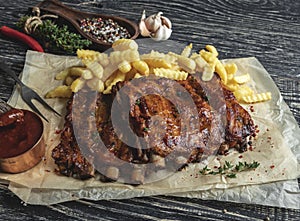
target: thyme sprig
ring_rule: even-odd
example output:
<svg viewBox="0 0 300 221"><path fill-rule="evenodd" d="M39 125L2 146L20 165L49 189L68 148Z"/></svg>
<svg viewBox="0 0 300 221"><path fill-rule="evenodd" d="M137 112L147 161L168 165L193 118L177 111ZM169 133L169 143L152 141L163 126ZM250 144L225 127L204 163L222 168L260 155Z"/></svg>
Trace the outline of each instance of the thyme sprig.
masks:
<svg viewBox="0 0 300 221"><path fill-rule="evenodd" d="M235 167L235 170L238 172L247 170L256 169L260 164L258 162L254 161L253 162L249 164L247 162L241 163L243 162L239 162Z"/></svg>
<svg viewBox="0 0 300 221"><path fill-rule="evenodd" d="M44 19L42 23L37 26L31 34L45 43L49 49L56 50L62 50L69 53L75 53L77 49L82 49L92 44L92 42L84 38L80 35L69 30L68 26L64 25L60 26L53 21L49 19ZM31 16L24 16L19 19L17 26L23 29L26 21Z"/></svg>
<svg viewBox="0 0 300 221"><path fill-rule="evenodd" d="M53 44L54 47L62 49L67 52L76 52L77 49L81 49L90 45L92 43L88 40L84 39L78 34L69 31L67 25L64 25L61 27L56 24L50 20L44 20L43 25L39 26L38 31L38 35L42 38Z"/></svg>
<svg viewBox="0 0 300 221"><path fill-rule="evenodd" d="M216 169L218 170L213 170L207 166L206 166L202 169L199 172L204 175L218 175L216 174L224 175L229 178L235 178L237 177L236 173L238 172L250 170L255 169L259 166L261 164L255 161L254 161L251 163L243 162L245 163L239 162L238 164L234 165L231 163L227 161L226 160L224 165Z"/></svg>

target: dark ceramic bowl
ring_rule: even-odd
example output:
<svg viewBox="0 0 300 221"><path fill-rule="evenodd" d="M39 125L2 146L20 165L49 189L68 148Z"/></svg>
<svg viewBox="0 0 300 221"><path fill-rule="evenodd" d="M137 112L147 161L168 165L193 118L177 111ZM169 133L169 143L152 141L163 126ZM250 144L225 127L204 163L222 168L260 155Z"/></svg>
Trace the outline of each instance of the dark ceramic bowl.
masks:
<svg viewBox="0 0 300 221"><path fill-rule="evenodd" d="M60 2L56 0L46 0L36 5L42 11L51 13L56 15L64 19L74 26L75 29L85 38L89 40L93 43L93 48L97 49L102 52L111 47L112 45L111 43L107 43L96 39L92 37L80 29L80 24L83 19L92 18L96 18L111 19L116 22L121 26L127 29L131 36L131 40L137 38L139 34L139 29L136 23L124 18L116 16L101 14L86 12L75 10L64 5Z"/></svg>

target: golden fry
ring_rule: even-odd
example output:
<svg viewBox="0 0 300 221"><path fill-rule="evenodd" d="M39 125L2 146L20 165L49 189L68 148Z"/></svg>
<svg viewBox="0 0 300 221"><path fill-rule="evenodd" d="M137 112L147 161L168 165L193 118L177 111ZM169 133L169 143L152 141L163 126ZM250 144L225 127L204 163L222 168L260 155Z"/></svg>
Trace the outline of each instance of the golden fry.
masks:
<svg viewBox="0 0 300 221"><path fill-rule="evenodd" d="M119 39L111 45L114 51L109 54L99 52L91 50L85 50L81 49L77 50L77 55L86 67L74 67L68 68L56 74L55 79L60 80L64 80L65 85L58 87L47 93L46 97L69 97L72 92L76 92L83 88L85 84L93 90L105 93L110 93L113 86L120 81L128 81L134 78L138 78L153 74L159 77L163 77L176 80L185 80L189 74L200 72L203 81L210 81L213 77L215 73L219 75L223 85L229 90L233 92L236 98L239 102L250 103L260 102L270 100L272 96L270 92L256 94L246 83L251 80L250 74L236 75L238 68L236 64L232 63L223 64L218 58L219 53L213 45L206 45L204 49L199 51L199 53L192 53L193 44L187 45L180 54L169 52L167 54L153 50L149 53L140 55L138 51L138 45L133 39Z"/></svg>
<svg viewBox="0 0 300 221"><path fill-rule="evenodd" d="M72 90L68 86L64 85L61 85L51 90L47 93L45 97L48 98L70 98L72 94Z"/></svg>
<svg viewBox="0 0 300 221"><path fill-rule="evenodd" d="M236 73L238 69L236 64L232 63L227 63L229 64L224 64L224 67L228 75L232 75L236 74Z"/></svg>
<svg viewBox="0 0 300 221"><path fill-rule="evenodd" d="M139 52L137 50L133 50L127 49L129 50L119 51L114 51L110 53L110 57L109 57L111 65L116 65L120 64L123 60L128 60L126 61L132 62L140 59L139 56Z"/></svg>
<svg viewBox="0 0 300 221"><path fill-rule="evenodd" d="M73 82L75 79L73 77L69 76L67 76L64 82L66 84L64 85L70 86Z"/></svg>
<svg viewBox="0 0 300 221"><path fill-rule="evenodd" d="M208 63L212 63L217 59L217 55L207 51L203 50L202 51L201 49L200 54Z"/></svg>
<svg viewBox="0 0 300 221"><path fill-rule="evenodd" d="M217 57L219 54L216 48L212 45L206 45L206 47L205 47L207 51L211 52L211 53Z"/></svg>
<svg viewBox="0 0 300 221"><path fill-rule="evenodd" d="M181 53L181 56L185 57L189 57L191 53L193 45L191 42L189 45L185 47Z"/></svg>
<svg viewBox="0 0 300 221"><path fill-rule="evenodd" d="M93 78L93 79L88 80L86 83L88 87L95 91L102 92L104 91L104 85L103 81L97 78Z"/></svg>
<svg viewBox="0 0 300 221"><path fill-rule="evenodd" d="M65 79L69 74L70 68L67 68L65 69L60 72L56 74L55 79L58 80L65 80Z"/></svg>
<svg viewBox="0 0 300 221"><path fill-rule="evenodd" d="M154 71L154 75L155 75L159 77L163 77L176 80L186 80L186 79L188 75L188 73L183 71L179 71L173 70L162 68L155 68Z"/></svg>
<svg viewBox="0 0 300 221"><path fill-rule="evenodd" d="M93 74L92 73L89 69L82 67L71 67L69 70L69 76L77 77L81 77L85 79L91 79L93 78Z"/></svg>
<svg viewBox="0 0 300 221"><path fill-rule="evenodd" d="M102 92L105 94L106 94L110 93L113 86L117 84L117 82L124 81L126 77L126 74L119 71L117 71L113 78L110 80L109 85L106 81L105 84L106 85L108 85L106 89Z"/></svg>
<svg viewBox="0 0 300 221"><path fill-rule="evenodd" d="M123 72L121 73L126 73L130 71L131 69L132 68L130 63L126 60L122 61L118 66L119 71Z"/></svg>
<svg viewBox="0 0 300 221"><path fill-rule="evenodd" d="M243 101L247 103L256 103L266 101L271 99L272 97L271 92L265 92L263 93L255 94L247 96L242 98L242 102Z"/></svg>
<svg viewBox="0 0 300 221"><path fill-rule="evenodd" d="M144 76L139 73L136 73L134 77L135 78L140 78Z"/></svg>
<svg viewBox="0 0 300 221"><path fill-rule="evenodd" d="M132 66L141 74L144 75L149 75L149 68L148 64L144 61L143 60L140 60L132 62Z"/></svg>
<svg viewBox="0 0 300 221"><path fill-rule="evenodd" d="M201 80L202 79L204 81L209 81L213 78L214 74L214 70L210 65L206 65L204 68L202 76Z"/></svg>
<svg viewBox="0 0 300 221"><path fill-rule="evenodd" d="M251 79L249 74L245 74L243 75L235 76L233 77L233 81L234 81L239 84L243 84L248 82L249 80L250 82L250 78Z"/></svg>
<svg viewBox="0 0 300 221"><path fill-rule="evenodd" d="M153 58L151 59L145 59L144 61L150 66L154 68L164 68L169 69L173 66L165 60L160 58Z"/></svg>
<svg viewBox="0 0 300 221"><path fill-rule="evenodd" d="M177 61L179 66L180 67L184 70L188 72L194 72L196 68L196 63L193 59L186 57L180 55L180 56L177 57Z"/></svg>
<svg viewBox="0 0 300 221"><path fill-rule="evenodd" d="M112 48L116 51L120 51L129 50L127 49L132 50L138 50L138 45L134 40L130 39L120 39L116 41L112 44Z"/></svg>
<svg viewBox="0 0 300 221"><path fill-rule="evenodd" d="M226 70L223 65L219 60L217 60L215 68L215 72L219 75L221 79L224 84L227 84L227 74Z"/></svg>
<svg viewBox="0 0 300 221"><path fill-rule="evenodd" d="M74 80L70 87L73 93L74 91L75 93L79 91L81 89L82 89L85 83L85 80L81 78L76 78L78 79Z"/></svg>
<svg viewBox="0 0 300 221"><path fill-rule="evenodd" d="M85 64L88 69L93 73L93 75L99 79L102 79L104 70L101 64L96 61L91 61L93 62L88 62Z"/></svg>
<svg viewBox="0 0 300 221"><path fill-rule="evenodd" d="M109 62L108 57L108 55L104 53L101 53L96 51L90 50L78 49L77 52L77 57L81 59L83 63L85 63L89 61L97 61L103 66L107 66Z"/></svg>

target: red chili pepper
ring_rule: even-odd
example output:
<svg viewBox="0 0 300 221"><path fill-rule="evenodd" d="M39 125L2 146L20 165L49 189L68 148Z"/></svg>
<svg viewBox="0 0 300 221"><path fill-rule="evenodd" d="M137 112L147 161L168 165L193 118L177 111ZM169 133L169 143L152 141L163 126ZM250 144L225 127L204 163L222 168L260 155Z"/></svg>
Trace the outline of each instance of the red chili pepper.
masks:
<svg viewBox="0 0 300 221"><path fill-rule="evenodd" d="M36 40L31 37L30 36L18 31L13 29L6 26L2 26L0 29L1 33L6 36L9 37L16 39L22 42L27 44L31 49L41 52L45 52L44 51L42 47Z"/></svg>

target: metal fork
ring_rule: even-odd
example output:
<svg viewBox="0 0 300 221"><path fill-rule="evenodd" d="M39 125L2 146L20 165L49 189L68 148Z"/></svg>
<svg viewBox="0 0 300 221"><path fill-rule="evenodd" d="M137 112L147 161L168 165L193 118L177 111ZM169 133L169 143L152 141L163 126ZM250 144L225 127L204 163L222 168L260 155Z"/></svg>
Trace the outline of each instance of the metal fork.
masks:
<svg viewBox="0 0 300 221"><path fill-rule="evenodd" d="M32 102L32 100L36 100L44 106L44 107L53 112L59 116L62 116L49 105L33 90L24 84L17 76L8 66L7 64L2 61L0 61L0 69L8 74L20 85L21 91L21 96L24 101L31 109L37 113L44 119L48 122L49 122L42 114Z"/></svg>

